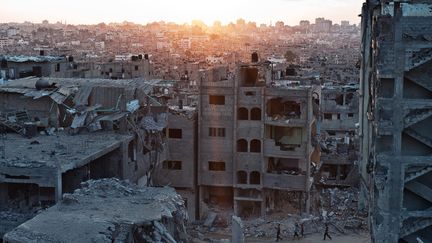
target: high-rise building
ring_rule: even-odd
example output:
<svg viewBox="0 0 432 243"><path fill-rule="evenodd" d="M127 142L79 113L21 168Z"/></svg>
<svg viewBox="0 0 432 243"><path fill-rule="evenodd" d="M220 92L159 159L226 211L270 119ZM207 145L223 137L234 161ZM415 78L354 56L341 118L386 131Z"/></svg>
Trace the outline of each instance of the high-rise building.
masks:
<svg viewBox="0 0 432 243"><path fill-rule="evenodd" d="M429 10L432 6L432 1L369 1L363 5L362 16L362 62L360 96L360 127L359 134L361 141L361 168L364 202L369 201L370 225L373 242L432 242L432 127L432 38L432 14Z"/></svg>

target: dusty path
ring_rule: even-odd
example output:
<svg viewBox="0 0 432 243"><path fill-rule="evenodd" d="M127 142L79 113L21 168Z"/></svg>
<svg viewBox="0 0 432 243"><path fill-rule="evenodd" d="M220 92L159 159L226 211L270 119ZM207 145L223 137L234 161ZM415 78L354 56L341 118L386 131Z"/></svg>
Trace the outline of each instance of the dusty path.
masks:
<svg viewBox="0 0 432 243"><path fill-rule="evenodd" d="M332 235L333 240L323 240L323 235L321 234L310 234L312 235L308 235L304 238L299 240L293 240L292 238L288 239L285 239L278 242L284 243L288 242L307 243L320 243L324 242L331 243L372 243L368 234L364 234L342 235ZM275 242L275 238L258 238L260 239L252 238L247 238L245 242L252 243L253 243Z"/></svg>

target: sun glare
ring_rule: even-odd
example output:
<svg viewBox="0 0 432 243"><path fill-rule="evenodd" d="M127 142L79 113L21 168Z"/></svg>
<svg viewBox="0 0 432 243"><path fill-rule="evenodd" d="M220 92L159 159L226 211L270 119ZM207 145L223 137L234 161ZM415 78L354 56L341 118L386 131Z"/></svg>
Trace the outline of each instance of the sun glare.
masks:
<svg viewBox="0 0 432 243"><path fill-rule="evenodd" d="M0 10L0 20L21 22L25 21L40 22L46 19L51 22L64 21L73 24L92 24L102 22L110 23L128 21L143 24L158 21L175 22L179 24L188 23L195 19L202 20L206 25L211 25L218 20L223 24L234 22L240 18L258 23L274 23L279 20L291 25L298 24L298 21L303 19L312 20L318 16L331 19L335 21L346 20L353 22L358 22L358 10L361 6L361 0L346 0L342 1L334 0L323 1L319 0L304 0L298 1L276 0L267 1L257 0L222 0L214 1L192 0L160 0L156 1L144 0L124 0L120 1L112 0L97 0L87 1L83 0L67 1L45 0L41 1L21 0L2 0L2 6Z"/></svg>

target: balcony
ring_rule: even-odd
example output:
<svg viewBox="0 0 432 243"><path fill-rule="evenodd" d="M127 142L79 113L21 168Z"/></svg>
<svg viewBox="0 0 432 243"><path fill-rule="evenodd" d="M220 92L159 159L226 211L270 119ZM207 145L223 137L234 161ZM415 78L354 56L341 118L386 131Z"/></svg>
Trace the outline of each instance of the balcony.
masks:
<svg viewBox="0 0 432 243"><path fill-rule="evenodd" d="M290 145L288 144L284 145L280 144L280 145L276 143L276 141L272 139L265 139L264 142L264 155L267 157L289 157L302 158L305 156L306 150L306 146L300 145Z"/></svg>
<svg viewBox="0 0 432 243"><path fill-rule="evenodd" d="M278 126L285 126L302 127L306 126L307 121L306 120L296 116L289 117L285 116L276 116L272 117L266 116L265 119L265 124L269 125Z"/></svg>
<svg viewBox="0 0 432 243"><path fill-rule="evenodd" d="M306 187L306 176L304 175L298 175L278 174L264 173L263 176L263 186L266 188L283 190L304 191L305 191Z"/></svg>

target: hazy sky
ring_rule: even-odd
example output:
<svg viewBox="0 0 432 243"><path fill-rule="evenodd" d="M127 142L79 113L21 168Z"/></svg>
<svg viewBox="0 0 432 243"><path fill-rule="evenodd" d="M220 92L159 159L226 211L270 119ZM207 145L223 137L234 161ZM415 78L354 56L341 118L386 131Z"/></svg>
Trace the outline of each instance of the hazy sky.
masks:
<svg viewBox="0 0 432 243"><path fill-rule="evenodd" d="M290 25L296 25L300 19L312 20L316 17L323 17L331 19L338 23L342 20L348 20L353 23L358 23L360 20L358 16L363 0L84 0L83 0L0 0L0 22L22 22L26 21L39 22L47 18L50 22L65 21L74 24L89 24L129 21L137 23L144 23L162 20L180 23L189 22L194 19L199 19L211 25L215 20L219 20L226 24L239 18L260 23L269 23L281 20Z"/></svg>

